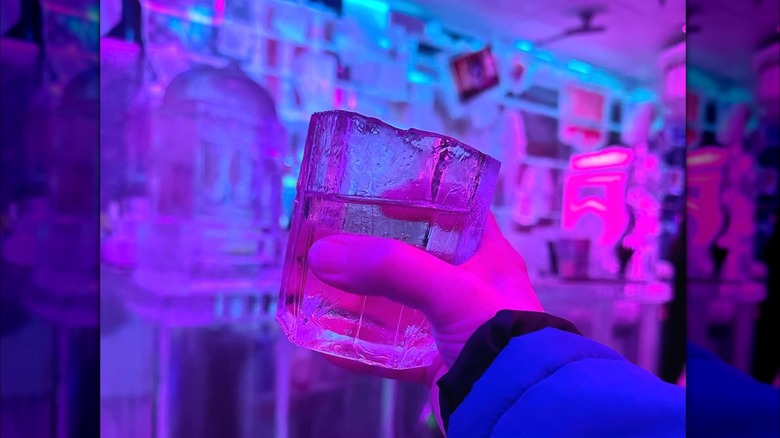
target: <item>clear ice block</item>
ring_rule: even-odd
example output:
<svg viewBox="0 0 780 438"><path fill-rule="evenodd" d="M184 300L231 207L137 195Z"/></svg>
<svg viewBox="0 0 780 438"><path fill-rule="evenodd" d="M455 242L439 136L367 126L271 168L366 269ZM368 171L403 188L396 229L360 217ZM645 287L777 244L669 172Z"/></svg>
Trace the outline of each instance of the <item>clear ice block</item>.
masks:
<svg viewBox="0 0 780 438"><path fill-rule="evenodd" d="M383 297L352 295L325 285L309 272L307 261L309 249L314 242L327 235L341 233L359 234L397 239L425 250L450 263L459 264L467 260L477 248L493 196L500 162L452 138L413 129L402 131L376 119L345 111L327 111L312 115L299 181L284 268L277 319L290 340L295 344L329 354L394 369L416 368L430 364L437 352L426 317L417 310L406 308Z"/></svg>

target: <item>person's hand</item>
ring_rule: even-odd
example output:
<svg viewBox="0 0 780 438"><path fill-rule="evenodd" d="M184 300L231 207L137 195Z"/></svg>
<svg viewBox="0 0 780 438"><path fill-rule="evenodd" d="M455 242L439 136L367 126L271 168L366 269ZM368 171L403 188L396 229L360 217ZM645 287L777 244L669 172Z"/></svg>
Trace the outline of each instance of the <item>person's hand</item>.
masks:
<svg viewBox="0 0 780 438"><path fill-rule="evenodd" d="M309 253L309 268L316 277L326 284L352 294L382 296L423 312L430 322L439 354L430 367L419 369L395 370L367 365L356 361L326 356L329 361L350 370L390 378L428 384L431 389L434 409L439 419L438 391L435 382L450 368L473 332L501 310L544 311L531 286L524 261L502 234L494 217L489 215L478 251L464 264L453 266L420 249L396 240L354 235L330 235L315 242Z"/></svg>

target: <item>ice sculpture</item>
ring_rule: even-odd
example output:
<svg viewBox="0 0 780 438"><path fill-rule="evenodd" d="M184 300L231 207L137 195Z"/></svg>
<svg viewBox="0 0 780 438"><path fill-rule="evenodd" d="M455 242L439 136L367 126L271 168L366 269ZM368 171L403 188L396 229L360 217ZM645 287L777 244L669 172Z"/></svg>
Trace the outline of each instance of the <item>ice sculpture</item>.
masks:
<svg viewBox="0 0 780 438"><path fill-rule="evenodd" d="M266 315L269 303L259 302L267 289L264 270L278 266L281 256L280 212L281 164L284 132L277 119L274 103L268 94L233 63L225 68L199 67L179 75L168 86L162 107L155 115L148 182L151 202L150 219L139 224L138 266L133 279L144 292L135 304L166 318L205 322L217 318L240 318ZM165 301L165 297L182 299L181 304Z"/></svg>
<svg viewBox="0 0 780 438"><path fill-rule="evenodd" d="M648 280L654 278L658 264L663 262L658 260L658 238L660 234L660 200L657 194L660 187L660 160L649 149L650 128L656 113L653 104L645 104L638 107L629 127L624 131L623 141L634 149L635 157L630 173L629 186L626 200L632 211L634 222L632 229L624 238L623 245L634 251L625 273L629 280ZM669 272L672 267L666 266L662 268Z"/></svg>

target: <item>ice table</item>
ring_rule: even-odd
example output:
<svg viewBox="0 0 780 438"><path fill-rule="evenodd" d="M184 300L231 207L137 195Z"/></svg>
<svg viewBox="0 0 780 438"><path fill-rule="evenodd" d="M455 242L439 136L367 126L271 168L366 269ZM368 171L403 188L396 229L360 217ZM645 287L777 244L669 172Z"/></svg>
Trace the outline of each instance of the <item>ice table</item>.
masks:
<svg viewBox="0 0 780 438"><path fill-rule="evenodd" d="M144 289L133 283L123 295L125 303L132 312L149 321L153 331L153 366L155 370L154 435L163 437L190 436L194 433L195 421L206 413L198 410L213 408L214 404L207 404L199 397L188 397L190 384L220 391L221 396L230 398L225 402L238 403L243 407L249 406L236 398L241 385L251 381L260 368L272 367L275 371L276 410L271 421L276 425L274 435L280 438L286 437L289 400L290 372L287 356L282 351L269 358L255 349L258 341L276 338L276 324L273 318L280 274L278 270L269 270L253 288L245 290L205 290L194 293L168 294ZM267 419L251 418L242 413L237 416L228 412L211 412L212 417L220 416L226 429L231 427L248 433L268 426ZM212 354L224 355L221 359L227 367L231 361L244 364L234 374L217 370L223 367L208 369L205 359ZM207 384L206 380L222 379ZM266 437L268 430L259 434ZM209 433L203 429L197 433ZM201 363L193 366L193 361Z"/></svg>

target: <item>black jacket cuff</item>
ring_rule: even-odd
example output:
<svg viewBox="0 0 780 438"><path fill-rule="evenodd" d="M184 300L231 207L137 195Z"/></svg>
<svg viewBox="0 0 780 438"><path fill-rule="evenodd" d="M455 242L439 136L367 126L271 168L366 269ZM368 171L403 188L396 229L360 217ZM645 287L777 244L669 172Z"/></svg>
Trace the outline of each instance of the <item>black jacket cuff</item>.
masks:
<svg viewBox="0 0 780 438"><path fill-rule="evenodd" d="M450 370L437 381L439 389L439 400L443 425L447 431L450 416L467 396L476 382L490 366L498 355L512 338L550 327L573 333L580 334L574 325L566 320L546 313L523 311L501 310L491 319L477 329L468 340Z"/></svg>

